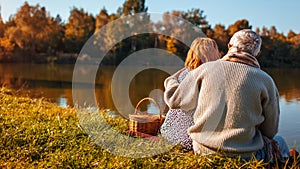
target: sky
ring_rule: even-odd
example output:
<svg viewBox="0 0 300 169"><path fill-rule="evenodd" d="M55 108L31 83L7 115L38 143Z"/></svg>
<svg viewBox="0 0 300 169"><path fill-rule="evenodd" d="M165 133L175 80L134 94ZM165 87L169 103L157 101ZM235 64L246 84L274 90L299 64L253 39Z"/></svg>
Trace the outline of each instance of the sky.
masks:
<svg viewBox="0 0 300 169"><path fill-rule="evenodd" d="M268 29L272 26L277 27L277 32L287 34L291 30L297 33L300 33L300 0L254 0L250 1L242 0L146 0L146 5L148 8L148 12L153 13L162 13L175 10L186 11L193 8L198 8L204 11L204 14L209 24L213 27L217 24L222 24L227 28L228 26L241 19L247 19L254 30L257 28L267 27ZM101 9L105 7L109 14L116 13L118 7L121 7L125 0L26 0L30 5L34 5L38 4L45 7L48 12L54 17L58 14L62 17L63 21L67 22L70 12L73 7L82 8L87 12L92 14L95 16L99 13ZM1 10L1 15L4 21L7 21L10 16L17 13L18 9L24 4L25 0L0 0Z"/></svg>

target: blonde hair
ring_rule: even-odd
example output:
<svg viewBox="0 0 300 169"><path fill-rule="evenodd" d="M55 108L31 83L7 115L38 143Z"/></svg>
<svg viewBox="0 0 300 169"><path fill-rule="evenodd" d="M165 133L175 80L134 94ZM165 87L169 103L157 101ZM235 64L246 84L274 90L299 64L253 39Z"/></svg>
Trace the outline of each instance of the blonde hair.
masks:
<svg viewBox="0 0 300 169"><path fill-rule="evenodd" d="M186 67L191 70L195 69L203 63L216 60L220 58L220 55L217 44L216 43L213 39L207 38L196 38L192 43L189 51L188 52L185 63L185 67Z"/></svg>

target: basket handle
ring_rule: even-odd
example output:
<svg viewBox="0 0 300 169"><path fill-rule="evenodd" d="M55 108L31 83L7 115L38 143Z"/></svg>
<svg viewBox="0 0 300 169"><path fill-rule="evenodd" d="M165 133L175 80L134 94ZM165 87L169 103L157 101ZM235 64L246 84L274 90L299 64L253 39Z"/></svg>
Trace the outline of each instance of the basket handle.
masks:
<svg viewBox="0 0 300 169"><path fill-rule="evenodd" d="M158 109L159 110L160 120L162 117L162 113L158 104L154 99L149 97L146 97L144 98L138 102L135 108L135 110L134 114L138 114L137 113L138 108L143 101L148 100L153 102Z"/></svg>

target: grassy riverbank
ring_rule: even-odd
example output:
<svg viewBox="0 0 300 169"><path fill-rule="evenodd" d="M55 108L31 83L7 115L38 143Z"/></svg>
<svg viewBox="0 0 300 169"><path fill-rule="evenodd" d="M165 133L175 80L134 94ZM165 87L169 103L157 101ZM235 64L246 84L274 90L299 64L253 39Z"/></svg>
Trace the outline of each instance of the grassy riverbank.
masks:
<svg viewBox="0 0 300 169"><path fill-rule="evenodd" d="M224 158L219 156L207 157L196 156L191 153L185 152L178 147L175 147L164 153L152 157L138 158L133 158L118 156L103 149L91 139L80 124L74 108L62 108L57 106L42 99L31 99L26 97L16 96L13 91L4 88L0 89L0 168L263 168L267 165L255 160L249 162L241 161L236 158ZM113 119L105 115L105 111L98 111L105 118L109 124L119 131L126 130L126 120L119 118ZM94 123L85 120L85 124Z"/></svg>

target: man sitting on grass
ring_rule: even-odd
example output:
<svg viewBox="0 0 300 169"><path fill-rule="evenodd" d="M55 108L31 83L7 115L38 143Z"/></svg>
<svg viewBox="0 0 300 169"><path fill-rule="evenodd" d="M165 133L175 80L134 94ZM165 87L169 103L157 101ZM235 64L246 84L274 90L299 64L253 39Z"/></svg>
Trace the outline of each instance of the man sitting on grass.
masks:
<svg viewBox="0 0 300 169"><path fill-rule="evenodd" d="M193 143L193 149L195 153L204 155L211 154L224 154L231 157L238 155L245 159L250 159L254 156L258 159L264 159L267 161L277 158L289 156L288 148L282 137L273 137L278 133L279 113L279 97L276 85L271 77L261 69L257 59L259 54L262 41L260 37L250 29L245 29L235 33L228 44L229 50L227 54L221 59L212 62L208 62L191 71L183 81L179 85L176 74L169 77L165 80L165 91L164 96L165 101L169 107L174 109L179 108L186 111L194 109L196 110L193 117L195 124L187 130L192 139ZM274 151L279 143L280 151Z"/></svg>

